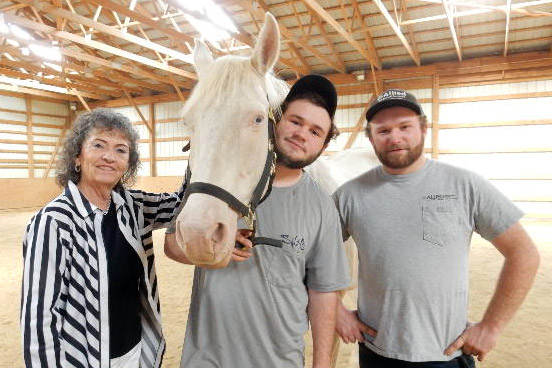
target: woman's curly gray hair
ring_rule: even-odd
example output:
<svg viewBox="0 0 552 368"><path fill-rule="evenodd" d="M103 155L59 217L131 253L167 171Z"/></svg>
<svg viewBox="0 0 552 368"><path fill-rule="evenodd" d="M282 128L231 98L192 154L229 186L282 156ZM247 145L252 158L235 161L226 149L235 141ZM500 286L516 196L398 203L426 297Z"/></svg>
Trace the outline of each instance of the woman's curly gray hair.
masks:
<svg viewBox="0 0 552 368"><path fill-rule="evenodd" d="M75 158L79 156L81 152L83 143L90 133L95 129L112 131L110 130L120 131L125 135L129 142L129 159L128 168L121 179L117 186L125 185L130 186L135 182L138 169L140 165L138 146L139 135L126 116L106 108L99 108L86 113L81 114L74 123L65 140L60 157L57 162L56 173L56 181L59 186L64 187L71 181L78 183L80 179L80 172L75 171Z"/></svg>

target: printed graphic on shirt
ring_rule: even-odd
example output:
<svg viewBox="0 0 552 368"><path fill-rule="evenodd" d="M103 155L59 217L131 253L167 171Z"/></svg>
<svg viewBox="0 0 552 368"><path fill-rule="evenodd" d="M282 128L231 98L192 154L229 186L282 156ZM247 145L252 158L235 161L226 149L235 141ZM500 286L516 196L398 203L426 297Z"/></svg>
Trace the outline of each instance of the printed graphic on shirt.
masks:
<svg viewBox="0 0 552 368"><path fill-rule="evenodd" d="M457 198L458 197L454 194L427 194L424 198L425 200L429 200L431 201L435 200L437 201L452 200L456 200Z"/></svg>
<svg viewBox="0 0 552 368"><path fill-rule="evenodd" d="M305 249L305 237L302 235L294 235L282 234L281 237L283 243L289 245L290 248L296 251L304 251Z"/></svg>

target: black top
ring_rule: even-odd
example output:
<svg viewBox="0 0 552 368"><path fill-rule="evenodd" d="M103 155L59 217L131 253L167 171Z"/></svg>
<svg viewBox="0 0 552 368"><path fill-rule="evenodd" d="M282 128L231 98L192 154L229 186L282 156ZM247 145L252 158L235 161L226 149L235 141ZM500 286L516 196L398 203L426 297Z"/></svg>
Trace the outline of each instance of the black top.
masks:
<svg viewBox="0 0 552 368"><path fill-rule="evenodd" d="M139 286L143 271L143 266L136 252L125 238L118 226L117 221L115 204L112 202L109 209L102 222L102 233L106 250L108 270L109 304L110 348L110 359L122 356L131 350L141 339L141 331Z"/></svg>

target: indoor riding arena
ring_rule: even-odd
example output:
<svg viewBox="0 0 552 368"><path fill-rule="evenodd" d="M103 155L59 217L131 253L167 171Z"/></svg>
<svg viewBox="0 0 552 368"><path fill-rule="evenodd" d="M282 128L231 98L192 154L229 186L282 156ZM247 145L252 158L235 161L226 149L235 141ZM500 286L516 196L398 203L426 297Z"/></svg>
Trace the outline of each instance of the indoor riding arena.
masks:
<svg viewBox="0 0 552 368"><path fill-rule="evenodd" d="M493 368L547 368L552 364L552 1L507 0L410 0L194 0L0 0L0 367L24 368L20 315L23 272L23 235L33 215L63 191L55 183L56 167L67 134L78 115L104 106L128 117L139 134L140 166L134 188L152 192L176 192L182 183L190 154L182 150L191 137L180 116L199 76L193 64L194 39L203 39L215 59L225 55L250 56L268 11L275 17L280 34L279 53L273 74L291 85L300 77L310 73L323 75L336 85L338 100L335 122L340 132L318 159L330 163L337 157L375 157L370 141L365 135L367 109L376 96L389 89L400 89L415 94L428 120L424 154L427 158L470 170L488 180L525 213L521 221L540 252L540 264L532 289L490 353L476 367ZM164 229L154 231L153 239L163 330L167 344L162 367L179 367L191 296L194 266L174 262L164 254ZM494 291L505 258L492 244L473 233L469 262L469 321L480 321ZM340 344L335 367L358 367L358 348L352 344ZM353 158L345 165L351 173L339 180L351 179L374 165ZM305 367L312 366L312 341L309 333L306 337ZM344 295L345 306L356 309L356 289Z"/></svg>

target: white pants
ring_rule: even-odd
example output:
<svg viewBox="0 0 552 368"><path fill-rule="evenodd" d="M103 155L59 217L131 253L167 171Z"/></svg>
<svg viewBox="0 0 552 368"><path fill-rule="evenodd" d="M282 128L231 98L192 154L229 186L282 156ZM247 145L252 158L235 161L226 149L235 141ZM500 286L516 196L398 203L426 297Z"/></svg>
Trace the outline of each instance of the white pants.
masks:
<svg viewBox="0 0 552 368"><path fill-rule="evenodd" d="M131 349L131 350L122 356L116 358L110 359L110 368L139 368L140 357L141 355L141 342L140 342Z"/></svg>

